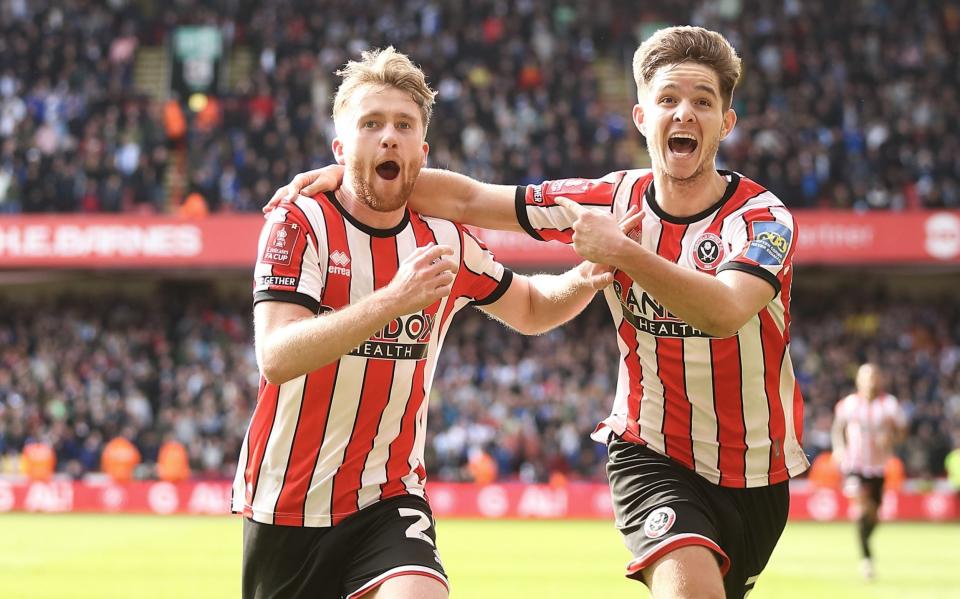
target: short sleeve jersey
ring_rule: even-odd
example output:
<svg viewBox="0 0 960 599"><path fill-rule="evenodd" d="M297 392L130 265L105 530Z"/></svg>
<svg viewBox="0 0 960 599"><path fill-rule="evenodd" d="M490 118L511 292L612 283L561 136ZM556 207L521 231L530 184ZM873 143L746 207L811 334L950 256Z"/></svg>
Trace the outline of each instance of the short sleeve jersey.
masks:
<svg viewBox="0 0 960 599"><path fill-rule="evenodd" d="M263 523L294 526L332 526L353 513L380 500L404 494L424 496L424 453L427 401L437 358L453 315L467 305L482 305L497 301L511 284L513 274L498 263L483 243L458 224L407 211L401 223L389 230L374 229L358 221L332 195L300 200L273 211L261 234L255 273L254 301L281 301L299 304L318 314L343 309L390 283L405 257L429 243L453 246L459 269L450 295L418 312L398 317L357 347L333 363L277 386L260 379L258 402L243 443L233 490L233 511Z"/></svg>
<svg viewBox="0 0 960 599"><path fill-rule="evenodd" d="M681 218L670 216L657 204L652 172L648 170L616 171L599 180L566 179L518 188L516 199L517 219L533 238L571 243L573 214L555 202L561 195L591 209L609 212L619 219L634 205L645 214L633 236L640 245L677 265L712 276L729 269L747 272L768 282L775 293L773 299L730 338L715 338L679 319L624 272L616 272L614 284L605 290L621 353L619 378L612 414L599 426L594 438L605 440L611 432L664 454L716 484L732 487L753 487L777 483L803 472L809 465L801 447L803 403L789 355L790 294L797 229L793 216L770 191L737 173L721 171L728 183L724 196L699 214Z"/></svg>

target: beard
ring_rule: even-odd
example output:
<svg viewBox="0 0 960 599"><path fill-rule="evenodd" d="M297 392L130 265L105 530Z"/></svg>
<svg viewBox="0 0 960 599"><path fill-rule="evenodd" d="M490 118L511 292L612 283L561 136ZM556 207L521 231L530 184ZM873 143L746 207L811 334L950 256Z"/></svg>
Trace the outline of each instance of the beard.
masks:
<svg viewBox="0 0 960 599"><path fill-rule="evenodd" d="M350 168L358 198L376 212L392 212L404 206L412 193L420 169L408 165L402 168L399 176L406 174L398 191L392 193L382 194L376 192L374 188L374 182L380 178L372 164L355 165Z"/></svg>

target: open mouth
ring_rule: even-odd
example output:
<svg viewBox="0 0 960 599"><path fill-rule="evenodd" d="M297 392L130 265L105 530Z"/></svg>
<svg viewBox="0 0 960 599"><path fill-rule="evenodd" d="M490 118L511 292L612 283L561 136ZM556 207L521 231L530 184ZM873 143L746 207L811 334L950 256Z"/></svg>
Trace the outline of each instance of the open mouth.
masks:
<svg viewBox="0 0 960 599"><path fill-rule="evenodd" d="M668 139L668 147L672 153L680 155L687 155L692 153L698 148L698 141L691 135L682 133L671 135Z"/></svg>
<svg viewBox="0 0 960 599"><path fill-rule="evenodd" d="M386 161L376 166L376 170L379 176L387 180L392 180L399 176L400 170L400 165L393 161Z"/></svg>

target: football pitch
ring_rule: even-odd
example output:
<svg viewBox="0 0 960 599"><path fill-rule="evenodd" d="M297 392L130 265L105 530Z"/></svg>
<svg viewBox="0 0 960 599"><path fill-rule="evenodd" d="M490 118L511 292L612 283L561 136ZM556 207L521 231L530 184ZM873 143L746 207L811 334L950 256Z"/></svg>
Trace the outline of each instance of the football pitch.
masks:
<svg viewBox="0 0 960 599"><path fill-rule="evenodd" d="M5 599L238 598L241 520L231 517L190 517L8 514L0 515L0 597ZM629 557L611 523L603 521L498 521L445 519L438 523L439 546L457 599L523 598L572 599L648 596L641 584L623 579L622 569ZM960 597L960 524L884 523L874 537L878 576L872 584L860 580L853 524L791 523L750 599L775 598L908 598L915 599Z"/></svg>

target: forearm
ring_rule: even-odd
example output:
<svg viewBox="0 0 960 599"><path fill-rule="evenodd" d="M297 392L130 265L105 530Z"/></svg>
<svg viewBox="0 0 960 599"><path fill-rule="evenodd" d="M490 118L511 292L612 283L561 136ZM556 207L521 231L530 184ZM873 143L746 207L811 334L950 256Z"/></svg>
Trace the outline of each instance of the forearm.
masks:
<svg viewBox="0 0 960 599"><path fill-rule="evenodd" d="M451 171L439 169L422 169L409 202L410 206L419 213L488 229L515 231L522 231L516 217L514 202L515 186L487 184Z"/></svg>
<svg viewBox="0 0 960 599"><path fill-rule="evenodd" d="M596 292L583 275L580 266L560 275L536 275L530 278L530 314L528 334L539 334L566 323L577 315L590 303Z"/></svg>
<svg viewBox="0 0 960 599"><path fill-rule="evenodd" d="M688 324L709 334L722 338L734 335L743 323L742 307L735 292L715 277L681 267L628 240L618 252L615 265L632 279L675 316Z"/></svg>
<svg viewBox="0 0 960 599"><path fill-rule="evenodd" d="M318 369L336 360L355 348L388 323L395 316L388 308L389 304L375 293L354 304L334 312L291 322L270 332L258 346L258 356L262 373L270 383L279 384Z"/></svg>

